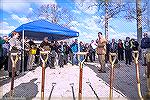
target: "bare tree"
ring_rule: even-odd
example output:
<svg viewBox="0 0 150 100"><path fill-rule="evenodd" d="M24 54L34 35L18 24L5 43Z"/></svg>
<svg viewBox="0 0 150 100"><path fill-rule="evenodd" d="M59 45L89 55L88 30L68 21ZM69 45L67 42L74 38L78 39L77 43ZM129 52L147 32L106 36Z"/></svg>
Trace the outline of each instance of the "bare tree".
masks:
<svg viewBox="0 0 150 100"><path fill-rule="evenodd" d="M125 9L125 3L124 5L121 1L123 0L116 0L113 2L112 3L113 0L94 0L98 2L97 3L93 3L93 5L91 5L87 6L87 9L90 9L92 7L97 6L99 10L98 11L101 9L104 11L105 11L104 16L105 16L103 21L105 21L105 38L108 39L108 34L109 36L108 31L109 30L108 27L109 26L108 23L110 18L115 18L117 14L118 15L121 11L125 11L124 7ZM83 2L86 0L81 0L80 5L83 6ZM100 23L100 21L97 22Z"/></svg>
<svg viewBox="0 0 150 100"><path fill-rule="evenodd" d="M130 3L126 4L127 11L126 9L126 15L124 16L128 21L132 21L131 22L136 20L137 22L137 37L138 41L140 41L142 37L142 31L144 27L145 29L149 21L147 13L148 5L148 0L144 0L144 2L143 2L140 0L136 0L136 3L134 3ZM135 9L135 4L136 4L136 8Z"/></svg>
<svg viewBox="0 0 150 100"><path fill-rule="evenodd" d="M34 15L35 14L37 19L43 19L51 21L53 23L59 23L60 25L60 21L62 25L67 26L68 26L71 21L75 19L75 18L71 12L67 9L59 6L55 4L45 4L43 5L36 9L38 10L34 11ZM29 17L31 17L30 15Z"/></svg>
<svg viewBox="0 0 150 100"><path fill-rule="evenodd" d="M142 37L142 13L141 4L141 0L136 0L136 9L137 23L137 40L140 41L141 41Z"/></svg>
<svg viewBox="0 0 150 100"><path fill-rule="evenodd" d="M108 18L109 20L108 11L108 0L105 0L105 37L108 41Z"/></svg>
<svg viewBox="0 0 150 100"><path fill-rule="evenodd" d="M149 33L150 31L150 11L149 13L150 9L150 6L148 6L147 17L148 29ZM150 4L150 0L148 2L148 4Z"/></svg>
<svg viewBox="0 0 150 100"><path fill-rule="evenodd" d="M136 2L131 1L123 2L123 0L97 0L97 3L96 3L92 5L88 6L88 8L95 6L96 6L100 9L101 9L106 12L104 13L103 13L105 17L104 22L105 20L105 36L107 40L108 38L108 23L110 18L124 17L128 20L126 21L131 21L131 22L136 20L137 22L137 37L138 41L140 41L142 37L142 29L143 25L145 29L145 27L149 22L149 20L147 16L146 17L147 13L146 13L148 6L148 1L150 0L144 0L142 3L141 0L136 0ZM121 16L121 12L125 12L125 14L122 14ZM82 0L83 3L86 0Z"/></svg>

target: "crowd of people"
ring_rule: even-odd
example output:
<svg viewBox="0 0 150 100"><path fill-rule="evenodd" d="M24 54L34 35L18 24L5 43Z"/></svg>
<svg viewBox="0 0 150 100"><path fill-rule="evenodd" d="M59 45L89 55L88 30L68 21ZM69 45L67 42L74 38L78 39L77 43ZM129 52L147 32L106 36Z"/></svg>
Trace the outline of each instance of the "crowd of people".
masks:
<svg viewBox="0 0 150 100"><path fill-rule="evenodd" d="M143 56L142 57L142 63L145 67L146 63L145 54L147 51L150 51L150 38L149 38L147 33L145 33L144 32L143 37L141 41L136 41L136 39L130 39L130 37L126 37L126 40L124 41L120 39L119 39L117 43L115 39L112 39L112 41L107 42L105 38L103 37L101 32L98 33L98 38L96 42L97 46L96 51L98 56L99 62L101 66L101 68L99 68L99 72L104 72L104 73L106 72L105 68L105 64L109 61L109 54L112 53L116 53L117 55L117 60L116 59L115 64L119 62L118 61L125 61L125 64L130 66L132 61L133 61L133 57L132 55L133 51L137 51L141 52ZM139 42L141 42L140 46L139 43ZM139 49L140 48L142 49Z"/></svg>
<svg viewBox="0 0 150 100"><path fill-rule="evenodd" d="M126 40L124 41L120 39L119 38L118 42L114 39L111 40L113 41L108 42L103 36L101 32L98 33L98 39L94 41L93 39L90 43L84 43L80 40L79 44L77 39L71 43L66 42L65 40L61 41L49 41L47 36L42 41L39 45L35 43L33 39L28 39L28 37L25 37L24 42L24 47L23 45L23 41L20 37L20 34L16 32L12 32L12 36L13 37L9 38L5 36L2 38L0 38L0 69L4 68L4 70L9 72L9 77L13 76L12 75L12 68L11 53L17 53L18 55L19 60L17 62L15 71L15 75L19 75L22 71L28 71L33 70L33 67L41 65L40 55L40 51L49 51L47 63L46 61L46 67L50 67L51 69L55 69L56 65L60 66L60 68L63 68L66 64L70 63L73 65L78 65L77 53L78 51L83 52L87 52L89 53L85 56L81 56L80 58L81 60L85 57L85 59L86 63L88 61L92 62L96 60L96 55L98 58L98 60L101 66L99 67L98 71L104 73L106 72L105 68L105 64L109 61L109 53L116 53L118 58L116 62L121 61L125 61L126 65L131 65L132 59L132 51L138 51L140 46L142 48L142 52L146 52L146 50L149 50L150 46L150 38L149 38L147 33L144 33L144 37L141 41L141 45L139 45L139 42L134 39L130 39L130 37L126 37ZM145 66L145 60L143 56L143 63Z"/></svg>

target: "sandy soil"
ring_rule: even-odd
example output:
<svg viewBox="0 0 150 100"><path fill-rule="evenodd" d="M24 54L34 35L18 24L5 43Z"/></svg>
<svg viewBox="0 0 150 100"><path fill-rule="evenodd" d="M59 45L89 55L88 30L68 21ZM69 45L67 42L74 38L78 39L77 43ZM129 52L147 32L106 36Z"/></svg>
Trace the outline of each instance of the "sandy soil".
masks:
<svg viewBox="0 0 150 100"><path fill-rule="evenodd" d="M55 69L46 68L45 79L45 86L44 90L45 100L73 100L78 99L79 83L79 66L68 64L63 68L59 68L57 65ZM84 100L107 100L109 96L109 82L110 68L110 64L106 64L106 73L98 73L97 66L99 66L98 62L97 61L93 63L88 62L84 64L83 69L83 77L82 92L82 96ZM115 75L113 86L113 96L115 100L122 100L129 99L133 100L138 98L137 89L136 77L136 73L134 63L130 66L125 65L124 62L120 62L120 66L119 64L115 69L114 75ZM18 97L24 99L26 99L24 97L29 98L34 100L41 99L41 75L42 69L39 65L39 67L35 68L35 70L27 72L26 74L22 75L16 77L14 87L14 97ZM10 78L6 78L8 73L1 71L1 75L0 80L1 84L0 85L0 91L2 98L9 98L10 96L10 83L11 79ZM145 95L147 91L146 84L146 79L143 75L145 71L145 67L144 67L140 65L140 71L141 87L142 95Z"/></svg>

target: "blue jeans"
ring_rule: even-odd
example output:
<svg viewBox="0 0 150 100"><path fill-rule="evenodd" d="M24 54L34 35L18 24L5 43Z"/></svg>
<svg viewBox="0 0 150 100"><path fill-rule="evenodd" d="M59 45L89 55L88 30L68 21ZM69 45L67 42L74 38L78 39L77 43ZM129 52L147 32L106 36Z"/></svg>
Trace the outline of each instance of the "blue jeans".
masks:
<svg viewBox="0 0 150 100"><path fill-rule="evenodd" d="M73 64L78 65L78 61L77 54L75 52L73 55Z"/></svg>

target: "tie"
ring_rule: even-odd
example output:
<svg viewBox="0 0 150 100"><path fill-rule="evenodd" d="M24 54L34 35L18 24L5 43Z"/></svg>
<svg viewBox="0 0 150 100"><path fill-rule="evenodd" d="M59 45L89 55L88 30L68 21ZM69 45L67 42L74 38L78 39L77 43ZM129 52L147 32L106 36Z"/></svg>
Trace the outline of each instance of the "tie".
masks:
<svg viewBox="0 0 150 100"><path fill-rule="evenodd" d="M112 50L114 46L113 44L115 43L112 43Z"/></svg>

